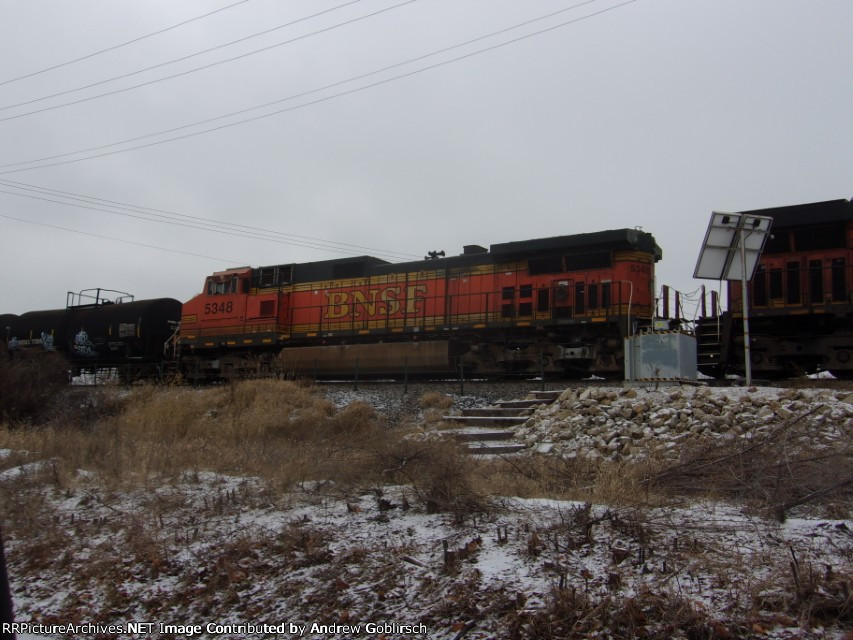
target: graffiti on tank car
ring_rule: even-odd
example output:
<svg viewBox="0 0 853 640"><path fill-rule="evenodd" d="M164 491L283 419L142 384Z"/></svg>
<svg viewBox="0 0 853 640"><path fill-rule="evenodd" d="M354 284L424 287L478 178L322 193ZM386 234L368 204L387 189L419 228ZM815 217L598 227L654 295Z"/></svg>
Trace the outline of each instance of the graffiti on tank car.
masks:
<svg viewBox="0 0 853 640"><path fill-rule="evenodd" d="M94 357L98 355L95 349L95 345L91 342L87 333L83 329L77 334L75 335L74 342L72 349L78 355L85 357Z"/></svg>
<svg viewBox="0 0 853 640"><path fill-rule="evenodd" d="M357 318L365 317L392 316L405 310L406 315L417 315L423 311L421 303L425 299L421 294L427 294L427 287L423 285L410 285L405 287L397 286L364 290L342 291L335 291L326 293L328 304L324 313L324 319L331 320L346 317L352 313Z"/></svg>
<svg viewBox="0 0 853 640"><path fill-rule="evenodd" d="M54 340L53 335L42 332L41 335L41 343L44 351L54 351Z"/></svg>
<svg viewBox="0 0 853 640"><path fill-rule="evenodd" d="M42 332L40 338L26 339L19 339L14 336L10 337L7 344L7 349L11 352L22 348L41 345L44 351L54 351L55 349L53 335Z"/></svg>

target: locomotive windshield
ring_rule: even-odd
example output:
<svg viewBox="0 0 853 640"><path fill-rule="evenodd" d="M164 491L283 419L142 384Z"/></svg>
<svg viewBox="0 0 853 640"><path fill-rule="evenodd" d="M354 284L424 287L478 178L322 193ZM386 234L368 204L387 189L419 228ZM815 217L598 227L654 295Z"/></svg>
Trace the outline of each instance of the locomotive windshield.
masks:
<svg viewBox="0 0 853 640"><path fill-rule="evenodd" d="M208 278L207 294L211 295L232 294L237 292L237 283L238 277L235 275L228 280L218 281L214 278Z"/></svg>

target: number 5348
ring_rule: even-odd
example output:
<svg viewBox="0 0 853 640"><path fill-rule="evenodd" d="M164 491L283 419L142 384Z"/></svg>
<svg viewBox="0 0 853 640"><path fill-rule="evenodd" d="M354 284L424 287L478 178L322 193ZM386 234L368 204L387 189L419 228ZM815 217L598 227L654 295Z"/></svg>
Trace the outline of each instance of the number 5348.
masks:
<svg viewBox="0 0 853 640"><path fill-rule="evenodd" d="M233 310L233 302L229 301L230 302L213 303L209 303L205 304L204 309L204 313L207 315L214 314L231 313Z"/></svg>

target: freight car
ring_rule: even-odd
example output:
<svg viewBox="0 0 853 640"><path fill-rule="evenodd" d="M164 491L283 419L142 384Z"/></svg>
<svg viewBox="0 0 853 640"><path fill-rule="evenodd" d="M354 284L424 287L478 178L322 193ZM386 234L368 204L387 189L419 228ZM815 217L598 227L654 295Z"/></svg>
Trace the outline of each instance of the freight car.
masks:
<svg viewBox="0 0 853 640"><path fill-rule="evenodd" d="M650 323L654 312L654 269L662 254L652 235L634 228L494 244L489 249L476 245L465 246L462 255L442 258L436 251L422 261L394 264L369 256L256 268L246 267L217 272L206 278L203 291L183 305L176 353L184 376L194 381L234 378L252 371L284 371L289 374L318 376L427 374L440 375L460 370L473 375L539 374L578 377L594 374L611 378L623 375L623 336Z"/></svg>
<svg viewBox="0 0 853 640"><path fill-rule="evenodd" d="M853 205L847 200L829 201L743 212L773 218L771 233L749 287L748 307L750 326L751 368L755 376L770 379L828 371L840 378L853 378L853 226ZM708 376L721 377L727 374L744 374L741 282L728 282L728 311L721 313L715 309L708 317L699 318L696 324L699 369Z"/></svg>
<svg viewBox="0 0 853 640"><path fill-rule="evenodd" d="M55 351L66 356L73 369L73 374L107 368L117 370L125 380L150 376L161 371L169 355L164 352L164 346L176 331L181 309L180 301L166 298L136 301L129 294L101 289L94 289L68 294L66 308L0 316L0 328L4 333L6 349L11 357L21 357L34 352Z"/></svg>

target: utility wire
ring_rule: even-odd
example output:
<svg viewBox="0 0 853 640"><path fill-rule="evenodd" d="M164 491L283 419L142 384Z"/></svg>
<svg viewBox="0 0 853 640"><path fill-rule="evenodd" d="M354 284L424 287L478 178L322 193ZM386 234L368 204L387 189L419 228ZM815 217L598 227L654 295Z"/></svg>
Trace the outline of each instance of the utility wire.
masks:
<svg viewBox="0 0 853 640"><path fill-rule="evenodd" d="M298 105L211 128L132 147L97 154L81 158L53 162L30 167L0 171L1 175L74 163L141 149L188 138L248 123L314 105L382 85L456 62L546 33L581 21L586 20L633 3L638 0L628 0L599 11L472 52L418 69ZM114 143L37 159L4 164L0 168L31 164L104 149L178 131L231 117L307 95L380 73L384 71L445 52L525 25L554 15L545 16L474 39L368 73L357 76L323 87L254 107L249 108L214 118ZM575 8L594 1L588 0L564 10Z"/></svg>
<svg viewBox="0 0 853 640"><path fill-rule="evenodd" d="M191 18L176 24L154 32L141 36L120 44L112 46L66 62L61 63L33 72L0 82L0 86L8 84L80 62L94 57L164 33L198 20L205 18L248 2L250 0L241 0L232 4L199 16Z"/></svg>
<svg viewBox="0 0 853 640"><path fill-rule="evenodd" d="M212 220L202 217L116 201L19 182L0 179L0 185L6 186L43 195L49 195L100 206L109 206L156 218L163 218L167 220L183 219L227 231L245 232L264 236L257 239L270 239L265 234L269 234L283 238L290 238L313 243L310 245L296 245L334 250L336 245L340 250L349 253L357 253L367 251L384 255L395 260L405 260L418 259L419 255L373 248L360 245L286 233L273 230L219 220ZM19 193L0 191L2 193L24 197L34 197ZM70 204L53 200L48 201Z"/></svg>
<svg viewBox="0 0 853 640"><path fill-rule="evenodd" d="M30 160L4 164L0 164L0 168L30 164L104 149L175 132L221 120L252 111L272 106L277 104L323 91L351 82L379 74L389 70L457 49L491 37L535 23L584 5L593 3L598 0L586 0L569 7L460 43L366 73L304 92L259 105L216 117L116 142L75 151Z"/></svg>
<svg viewBox="0 0 853 640"><path fill-rule="evenodd" d="M209 259L241 265L246 263L218 257L211 256L157 246L137 242L120 238L85 232L69 228L36 221L23 219L3 214L0 214L0 218L11 220L23 223L41 226L60 230L81 235L114 241L152 249Z"/></svg>
<svg viewBox="0 0 853 640"><path fill-rule="evenodd" d="M157 223L206 231L236 237L255 240L262 240L275 243L350 255L354 254L353 250L304 241L299 242L290 240L279 239L247 231L243 232L224 230L219 228L168 219L159 219L137 214L142 212L125 212L69 202L33 195L0 190L0 194L11 195L88 210Z"/></svg>
<svg viewBox="0 0 853 640"><path fill-rule="evenodd" d="M181 57L93 83L16 104L0 107L0 111L26 105L67 94L73 93L166 66L178 63L210 52L237 44L317 17L356 3L362 0L351 0L340 5L244 37L236 40L206 49ZM257 53L292 42L294 40L280 43L238 56L190 70L184 73L153 80L147 83L118 90L116 93L126 91L157 82L190 73ZM304 38L328 30L328 28L302 37ZM94 96L85 100L94 99L108 94L103 94L99 96ZM349 22L345 22L329 28L335 28ZM59 108L67 105L58 105L50 109Z"/></svg>
<svg viewBox="0 0 853 640"><path fill-rule="evenodd" d="M357 17L307 34L236 56L177 73L119 89L15 115L0 118L0 122L12 120L35 114L58 109L129 91L168 80L185 76L203 70L231 62L295 42L357 22L418 1L419 0L405 0L405 1L362 16ZM71 93L133 75L171 63L167 62L127 74L98 82L82 87L61 92L13 105L0 108L0 111L37 102L64 94ZM353 0L338 6L281 26L281 28L360 1ZM173 61L176 62L205 52L202 52ZM213 47L210 51L220 47Z"/></svg>

